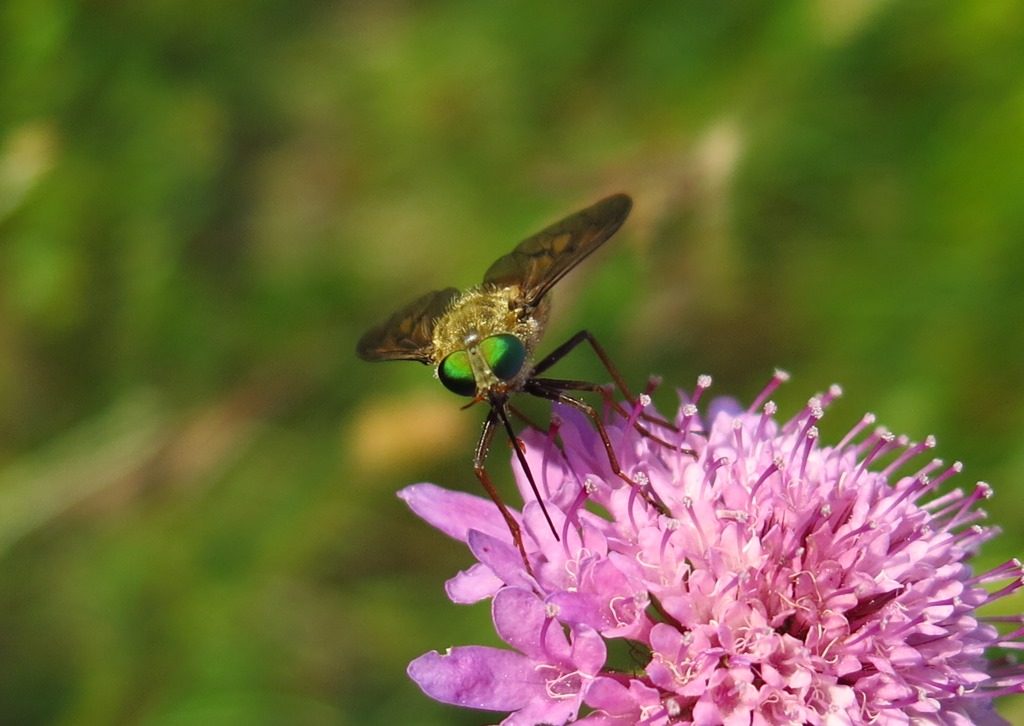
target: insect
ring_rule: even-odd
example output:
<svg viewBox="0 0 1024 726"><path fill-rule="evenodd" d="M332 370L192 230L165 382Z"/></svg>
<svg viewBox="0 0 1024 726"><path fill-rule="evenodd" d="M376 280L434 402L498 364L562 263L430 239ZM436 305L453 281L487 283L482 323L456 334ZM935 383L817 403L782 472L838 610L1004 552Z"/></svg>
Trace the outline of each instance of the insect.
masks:
<svg viewBox="0 0 1024 726"><path fill-rule="evenodd" d="M528 568L529 564L519 525L500 497L485 468L485 460L499 424L504 428L541 507L544 503L509 419L511 394L523 393L569 405L587 414L597 425L613 471L631 485L637 484L622 472L596 408L571 393L583 391L599 392L622 416L627 412L613 399L606 387L586 382L542 377L543 373L585 340L592 347L626 399L633 403L632 395L600 345L586 329L579 332L535 364L533 360L550 312L550 290L572 269L609 239L623 224L633 206L629 196L617 193L565 218L520 243L513 251L495 261L485 273L482 284L461 292L453 287L426 293L393 314L387 321L367 331L357 343L356 354L367 361L412 360L434 366L438 380L453 393L473 399L466 407L483 401L490 406L473 460L475 474L500 511ZM553 534L559 536L546 509L542 509Z"/></svg>

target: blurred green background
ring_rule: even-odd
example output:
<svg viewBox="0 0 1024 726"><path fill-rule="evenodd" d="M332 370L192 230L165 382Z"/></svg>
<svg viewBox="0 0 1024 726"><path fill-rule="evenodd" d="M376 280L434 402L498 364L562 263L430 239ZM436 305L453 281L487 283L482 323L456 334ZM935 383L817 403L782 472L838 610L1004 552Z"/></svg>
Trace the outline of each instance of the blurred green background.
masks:
<svg viewBox="0 0 1024 726"><path fill-rule="evenodd" d="M788 413L834 381L847 390L822 424L832 442L867 409L896 432L939 437L938 456L966 462L958 484L993 483L992 518L1007 531L977 561L986 568L1024 551L1024 8L1015 0L925 3L843 0L793 3L307 2L2 0L0 21L0 722L15 724L482 724L500 719L432 704L404 676L405 663L426 650L473 642L494 643L487 608L450 606L441 585L469 556L411 515L393 493L421 479L476 492L469 461L483 410L466 411L417 364L363 364L352 355L357 335L415 294L438 286L468 286L520 239L613 191L631 192L636 208L622 233L559 286L548 346L586 325L599 336L631 382L661 373L663 408L705 371L715 376L715 391L750 399L780 365L795 376L775 397ZM608 379L583 352L562 362L562 376ZM495 476L507 487L506 448L491 455ZM1024 705L1006 701L1007 717L1024 724Z"/></svg>

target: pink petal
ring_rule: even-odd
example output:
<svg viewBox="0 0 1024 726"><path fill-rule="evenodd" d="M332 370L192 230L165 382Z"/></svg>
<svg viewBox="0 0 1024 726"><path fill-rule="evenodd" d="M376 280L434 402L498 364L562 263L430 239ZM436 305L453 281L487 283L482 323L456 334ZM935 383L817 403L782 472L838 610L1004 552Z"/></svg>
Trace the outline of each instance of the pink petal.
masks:
<svg viewBox="0 0 1024 726"><path fill-rule="evenodd" d="M605 664L607 656L607 649L604 639L594 630L582 624L573 630L574 639L571 648L571 661L581 673L591 676L598 674Z"/></svg>
<svg viewBox="0 0 1024 726"><path fill-rule="evenodd" d="M526 446L525 456L539 490L545 501L560 501L558 495L566 482L566 473L556 445L549 442L547 435L532 429L527 429L520 433L520 440ZM527 477L523 471L514 450L511 454L512 466L520 496L524 502L536 501L536 497Z"/></svg>
<svg viewBox="0 0 1024 726"><path fill-rule="evenodd" d="M578 713L579 705L577 701L570 699L560 700L536 699L519 711L512 714L501 722L501 726L537 726L541 724L552 726L560 726L572 720L575 724L575 717Z"/></svg>
<svg viewBox="0 0 1024 726"><path fill-rule="evenodd" d="M609 717L607 721L597 721L593 723L604 723L635 724L640 720L640 713L643 708L653 718L657 705L661 704L661 695L659 691L636 680L631 680L628 687L614 677L602 676L594 679L586 693L585 702L591 708L606 712ZM592 723L585 719L580 723Z"/></svg>
<svg viewBox="0 0 1024 726"><path fill-rule="evenodd" d="M591 685L587 692L585 700L586 704L594 709L603 710L613 714L622 714L639 710L638 706L626 686L609 677L598 677Z"/></svg>
<svg viewBox="0 0 1024 726"><path fill-rule="evenodd" d="M406 487L398 492L398 496L408 504L414 513L452 538L465 542L469 528L477 529L499 537L503 531L508 537L508 528L495 504L489 500L461 492L453 492L429 483L422 483Z"/></svg>
<svg viewBox="0 0 1024 726"><path fill-rule="evenodd" d="M544 680L531 659L515 652L482 646L464 646L454 648L444 655L431 651L412 661L407 668L408 674L429 697L442 702L471 708L500 711L520 710L536 697L544 694Z"/></svg>
<svg viewBox="0 0 1024 726"><path fill-rule="evenodd" d="M496 576L490 568L480 563L476 563L466 570L458 573L446 583L445 588L447 595L452 602L458 604L473 604L493 596L504 583Z"/></svg>
<svg viewBox="0 0 1024 726"><path fill-rule="evenodd" d="M559 621L571 626L584 624L601 631L614 626L609 617L603 602L597 595L590 593L559 591L548 597L547 602L557 608L557 617Z"/></svg>
<svg viewBox="0 0 1024 726"><path fill-rule="evenodd" d="M498 538L471 528L468 532L467 541L471 551L483 565L487 566L497 578L509 585L528 588L533 586L533 579L526 570L521 554L518 549L508 542L509 534L506 527L505 533L506 539Z"/></svg>
<svg viewBox="0 0 1024 726"><path fill-rule="evenodd" d="M536 501L528 498L523 508L523 520L525 532L534 540L541 549L552 550L558 553L563 553L564 549L555 537L544 513L545 508L551 518L559 537L566 533L564 514L553 504L548 502L544 508ZM567 533L570 538L575 538L578 542L578 536L571 527Z"/></svg>
<svg viewBox="0 0 1024 726"><path fill-rule="evenodd" d="M557 664L566 664L570 662L570 649L561 626L554 620L548 618L544 604L532 591L507 586L497 593L492 602L492 611L495 628L502 639L513 647L542 663Z"/></svg>

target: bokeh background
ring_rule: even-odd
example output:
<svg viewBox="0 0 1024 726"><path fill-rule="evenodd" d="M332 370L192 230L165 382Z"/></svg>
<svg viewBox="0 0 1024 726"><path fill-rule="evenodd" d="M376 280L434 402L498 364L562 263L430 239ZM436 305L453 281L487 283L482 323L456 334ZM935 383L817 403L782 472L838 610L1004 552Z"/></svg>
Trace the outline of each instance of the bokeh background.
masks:
<svg viewBox="0 0 1024 726"><path fill-rule="evenodd" d="M938 455L967 464L959 484L993 483L992 519L1006 530L977 560L982 569L1024 552L1024 6L1014 0L930 3L848 0L791 3L435 2L3 0L0 9L0 722L15 724L483 724L498 719L432 704L403 676L406 662L428 649L493 641L487 607L456 607L445 601L441 582L470 558L407 511L393 493L422 479L475 492L469 461L483 410L466 411L417 364L365 365L352 355L358 334L420 291L475 283L492 260L543 226L613 191L630 191L636 207L623 232L559 286L549 345L585 326L597 333L631 382L665 376L657 401L670 408L674 389L711 372L717 393L752 398L779 365L795 376L776 396L785 413L835 381L847 391L822 424L832 441L869 409L894 431L939 437ZM562 362L561 375L605 381L593 358L582 352ZM495 478L509 486L505 445L491 455ZM1024 724L1024 705L1002 704L1011 721Z"/></svg>

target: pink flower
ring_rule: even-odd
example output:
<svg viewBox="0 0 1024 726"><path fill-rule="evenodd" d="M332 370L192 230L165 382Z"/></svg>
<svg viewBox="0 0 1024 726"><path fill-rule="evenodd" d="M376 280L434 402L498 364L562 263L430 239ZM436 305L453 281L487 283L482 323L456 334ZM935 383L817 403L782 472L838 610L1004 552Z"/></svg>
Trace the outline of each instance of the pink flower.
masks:
<svg viewBox="0 0 1024 726"><path fill-rule="evenodd" d="M572 627L568 638L560 625L549 616L541 598L533 592L515 587L502 587L493 599L493 616L498 635L520 652L477 646L455 647L443 656L432 651L413 661L409 667L409 674L429 694L442 701L475 708L515 711L505 724L563 723L576 718L586 691L605 663L606 651L604 639L587 626Z"/></svg>
<svg viewBox="0 0 1024 726"><path fill-rule="evenodd" d="M560 537L555 537L515 460L524 506L520 516L531 569L526 568L497 509L488 500L420 483L399 493L422 518L468 546L478 562L447 583L448 596L458 604L491 598L496 631L513 650L468 646L422 656L409 665L409 674L428 695L442 702L511 714L502 724L819 724L1006 724L992 709L999 695L1024 691L1024 668L1010 663L1005 651L1022 648L1022 618L985 618L977 609L1021 587L1022 567L1016 560L977 576L967 563L980 544L996 534L975 504L992 495L987 485L940 494L937 489L962 466L912 462L934 446L932 438L915 444L873 426L867 415L835 446L820 445L816 424L839 389L814 399L790 421L777 422L773 402L756 409L785 376L781 373L746 412L730 401L716 401L702 420L695 404L710 381L705 376L675 417L680 433L656 429L674 448L641 435L631 423L614 416L605 424L621 467L638 486L630 486L612 472L604 446L590 422L573 409L556 408L552 432L523 432L528 461ZM626 662L610 663L607 650L617 641L625 641ZM1008 634L996 629L1007 621L1018 628Z"/></svg>

